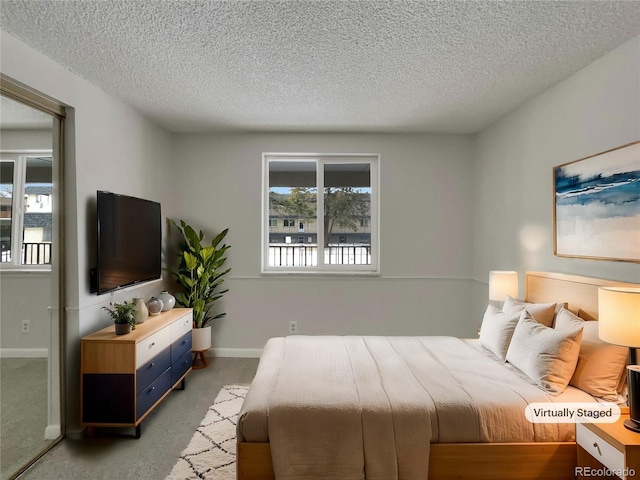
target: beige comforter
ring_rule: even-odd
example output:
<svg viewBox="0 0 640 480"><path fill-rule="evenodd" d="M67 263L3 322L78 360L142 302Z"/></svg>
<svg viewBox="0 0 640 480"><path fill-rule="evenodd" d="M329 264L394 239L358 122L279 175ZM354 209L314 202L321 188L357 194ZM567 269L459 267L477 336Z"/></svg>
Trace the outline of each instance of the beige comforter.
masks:
<svg viewBox="0 0 640 480"><path fill-rule="evenodd" d="M569 387L559 398L547 395L516 370L499 361L475 342L449 337L295 337L270 339L263 351L258 371L246 398L238 421L238 441L270 442L275 474L278 480L325 479L415 480L427 478L430 443L568 441L573 440L574 428L569 424L531 424L525 419L524 408L530 402L575 401L593 401L591 396Z"/></svg>

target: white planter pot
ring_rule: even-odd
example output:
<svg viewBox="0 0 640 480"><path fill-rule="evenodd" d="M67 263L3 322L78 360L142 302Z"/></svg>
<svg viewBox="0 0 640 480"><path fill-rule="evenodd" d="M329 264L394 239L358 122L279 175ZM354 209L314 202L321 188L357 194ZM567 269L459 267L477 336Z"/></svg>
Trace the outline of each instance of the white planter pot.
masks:
<svg viewBox="0 0 640 480"><path fill-rule="evenodd" d="M211 325L203 328L194 328L192 331L192 351L203 351L207 350L211 348Z"/></svg>

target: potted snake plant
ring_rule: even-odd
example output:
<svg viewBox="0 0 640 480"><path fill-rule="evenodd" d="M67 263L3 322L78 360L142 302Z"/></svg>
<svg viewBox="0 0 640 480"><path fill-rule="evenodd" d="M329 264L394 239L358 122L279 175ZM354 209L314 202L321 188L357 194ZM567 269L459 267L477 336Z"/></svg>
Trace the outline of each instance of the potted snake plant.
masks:
<svg viewBox="0 0 640 480"><path fill-rule="evenodd" d="M177 269L167 269L176 279L183 291L175 294L176 302L185 307L193 308L193 339L192 350L198 352L208 350L211 346L211 327L209 323L214 320L225 316L227 313L216 313L215 308L217 301L221 299L228 289L223 289L224 277L232 269L224 267L226 260L226 252L231 246L222 243L228 231L228 227L217 235L209 242L205 242L205 236L202 231L196 233L195 229L181 219L179 226L175 221L171 220L182 236L178 257L179 264Z"/></svg>

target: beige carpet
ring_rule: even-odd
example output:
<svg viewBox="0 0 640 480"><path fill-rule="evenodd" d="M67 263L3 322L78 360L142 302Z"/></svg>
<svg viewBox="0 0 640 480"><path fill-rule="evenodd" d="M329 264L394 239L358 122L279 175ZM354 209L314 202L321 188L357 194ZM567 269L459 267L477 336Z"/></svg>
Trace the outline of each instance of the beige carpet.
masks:
<svg viewBox="0 0 640 480"><path fill-rule="evenodd" d="M1 358L0 363L0 480L9 478L51 444L51 440L45 440L44 433L47 426L48 399L47 382L48 362L47 358Z"/></svg>
<svg viewBox="0 0 640 480"><path fill-rule="evenodd" d="M237 417L245 397L248 387L239 385L226 385L220 391L185 450L183 450L177 462L166 480L185 480L189 479L218 480L236 480L236 431Z"/></svg>

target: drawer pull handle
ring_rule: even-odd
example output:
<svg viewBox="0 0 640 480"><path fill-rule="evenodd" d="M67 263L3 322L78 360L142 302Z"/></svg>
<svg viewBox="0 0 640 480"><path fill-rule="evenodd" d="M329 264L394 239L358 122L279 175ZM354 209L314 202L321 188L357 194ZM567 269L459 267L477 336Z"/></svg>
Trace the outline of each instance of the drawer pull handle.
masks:
<svg viewBox="0 0 640 480"><path fill-rule="evenodd" d="M150 348L154 347L155 346L155 342L153 342L150 344Z"/></svg>
<svg viewBox="0 0 640 480"><path fill-rule="evenodd" d="M597 442L594 442L593 445L593 447L597 449L599 455L602 455L602 453L599 446Z"/></svg>
<svg viewBox="0 0 640 480"><path fill-rule="evenodd" d="M155 364L153 361L150 365L150 367L154 367L155 365Z"/></svg>

